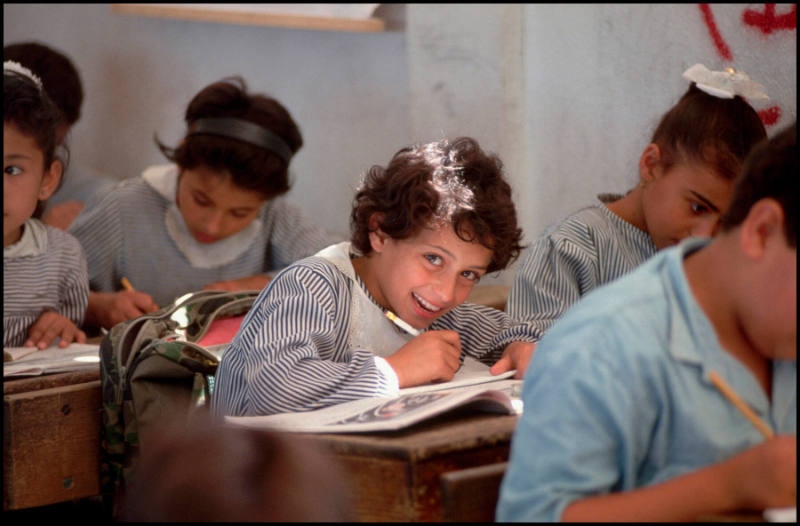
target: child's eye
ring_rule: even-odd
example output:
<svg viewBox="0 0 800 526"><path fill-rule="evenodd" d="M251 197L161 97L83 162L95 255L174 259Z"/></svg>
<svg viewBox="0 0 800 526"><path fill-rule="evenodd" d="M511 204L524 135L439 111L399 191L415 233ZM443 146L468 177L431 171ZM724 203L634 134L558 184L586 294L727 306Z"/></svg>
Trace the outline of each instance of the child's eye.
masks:
<svg viewBox="0 0 800 526"><path fill-rule="evenodd" d="M698 215L706 212L709 210L708 207L702 204L695 202L690 202L690 207L693 213L698 214Z"/></svg>
<svg viewBox="0 0 800 526"><path fill-rule="evenodd" d="M472 281L476 282L480 280L481 276L477 273L473 271L465 271L461 273L462 276L471 281Z"/></svg>
<svg viewBox="0 0 800 526"><path fill-rule="evenodd" d="M232 211L230 212L233 217L237 219L242 219L248 216L248 212L238 211Z"/></svg>
<svg viewBox="0 0 800 526"><path fill-rule="evenodd" d="M211 202L199 196L195 195L193 197L196 204L199 206L203 207L210 206Z"/></svg>
<svg viewBox="0 0 800 526"><path fill-rule="evenodd" d="M428 261L434 265L438 266L442 264L442 257L435 254L425 254L424 256Z"/></svg>
<svg viewBox="0 0 800 526"><path fill-rule="evenodd" d="M11 175L17 175L21 174L23 170L17 166L13 165L9 165L4 168L4 173Z"/></svg>

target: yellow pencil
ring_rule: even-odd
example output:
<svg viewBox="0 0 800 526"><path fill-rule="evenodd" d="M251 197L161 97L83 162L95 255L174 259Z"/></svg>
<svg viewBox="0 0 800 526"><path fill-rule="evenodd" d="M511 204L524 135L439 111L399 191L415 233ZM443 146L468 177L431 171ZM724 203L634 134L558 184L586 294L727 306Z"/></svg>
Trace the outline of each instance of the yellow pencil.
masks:
<svg viewBox="0 0 800 526"><path fill-rule="evenodd" d="M135 290L127 278L123 276L121 279L121 283L124 288L129 291L133 291Z"/></svg>
<svg viewBox="0 0 800 526"><path fill-rule="evenodd" d="M709 373L709 378L711 381L724 396L728 398L739 411L768 439L772 438L774 434L771 428L761 419L753 411L714 370Z"/></svg>
<svg viewBox="0 0 800 526"><path fill-rule="evenodd" d="M384 315L402 329L412 335L416 336L420 334L420 331L414 328L404 321L391 311L386 311Z"/></svg>

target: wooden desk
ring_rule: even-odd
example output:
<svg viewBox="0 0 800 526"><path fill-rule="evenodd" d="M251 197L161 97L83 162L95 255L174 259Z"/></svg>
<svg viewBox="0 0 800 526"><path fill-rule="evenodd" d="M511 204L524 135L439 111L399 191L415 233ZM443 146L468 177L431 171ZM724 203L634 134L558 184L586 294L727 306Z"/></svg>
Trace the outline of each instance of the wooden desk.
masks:
<svg viewBox="0 0 800 526"><path fill-rule="evenodd" d="M360 521L443 521L441 477L444 473L507 461L511 437L518 417L482 414L456 415L425 422L405 430L389 433L304 435L329 450L350 477L356 518Z"/></svg>
<svg viewBox="0 0 800 526"><path fill-rule="evenodd" d="M99 368L95 370L4 380L4 448L4 482L3 486L4 510L10 510L41 506L99 494L99 467L101 391Z"/></svg>

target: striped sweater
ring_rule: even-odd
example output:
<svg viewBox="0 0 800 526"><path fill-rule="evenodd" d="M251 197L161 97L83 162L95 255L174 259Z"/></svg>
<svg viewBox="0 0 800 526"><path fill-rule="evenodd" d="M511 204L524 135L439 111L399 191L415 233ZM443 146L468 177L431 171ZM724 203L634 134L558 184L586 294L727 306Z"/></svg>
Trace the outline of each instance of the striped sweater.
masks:
<svg viewBox="0 0 800 526"><path fill-rule="evenodd" d="M29 219L24 228L28 234L35 229L42 233L36 250L20 256L8 256L13 246L4 249L3 296L4 323L3 346L20 346L26 341L29 328L45 310L51 310L64 316L80 327L83 322L88 302L88 286L87 265L81 246L75 238L64 231L43 224L35 219Z"/></svg>
<svg viewBox="0 0 800 526"><path fill-rule="evenodd" d="M562 221L550 226L526 251L517 269L505 310L514 318L531 324L543 333L573 304L590 291L614 280L635 268L657 252L657 248L647 233L618 217L602 203L583 208L568 216ZM600 195L600 200L609 201L610 196Z"/></svg>
<svg viewBox="0 0 800 526"><path fill-rule="evenodd" d="M364 397L397 395L396 387L370 351L349 345L352 320L351 302L356 286L365 291L376 309L380 309L360 279L352 281L327 259L315 256L298 262L282 272L263 290L244 320L239 332L224 354L216 375L211 407L216 415L262 415L310 410ZM539 334L524 324L516 323L503 312L485 306L463 303L434 321L430 329L454 330L459 333L463 352L491 365L500 357L505 347L513 341L537 341Z"/></svg>

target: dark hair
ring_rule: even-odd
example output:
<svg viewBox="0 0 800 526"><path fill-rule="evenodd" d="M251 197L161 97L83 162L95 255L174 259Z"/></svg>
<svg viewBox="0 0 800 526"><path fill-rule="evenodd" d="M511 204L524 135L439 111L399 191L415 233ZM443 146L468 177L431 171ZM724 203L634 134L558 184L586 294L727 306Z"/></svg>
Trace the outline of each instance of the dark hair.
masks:
<svg viewBox="0 0 800 526"><path fill-rule="evenodd" d="M653 135L651 142L658 144L662 155L661 164L667 169L678 162L688 160L704 162L725 179L732 180L738 175L742 163L752 147L767 136L765 128L755 110L741 97L737 95L731 99L721 98L705 93L692 83L685 94L681 98L662 118Z"/></svg>
<svg viewBox="0 0 800 526"><path fill-rule="evenodd" d="M758 201L765 198L772 198L779 202L785 214L784 233L790 246L796 247L797 225L797 176L798 172L796 144L797 126L796 120L792 125L777 134L771 139L762 141L752 151L745 162L741 176L737 179L731 204L729 208L722 218L721 225L722 231L727 231L741 224L748 214L752 206Z"/></svg>
<svg viewBox="0 0 800 526"><path fill-rule="evenodd" d="M4 70L4 125L15 125L20 132L33 138L37 146L43 154L43 169L48 170L56 158L55 154L56 144L56 128L61 119L56 107L46 94L31 79L15 72ZM40 199L32 217L40 218L44 207L44 202Z"/></svg>
<svg viewBox="0 0 800 526"><path fill-rule="evenodd" d="M484 153L474 139L462 137L450 142L444 140L419 146L406 147L397 152L386 167L374 166L368 170L355 196L350 220L353 246L365 256L371 252L369 220L375 212L384 215L378 227L393 239L403 239L413 236L423 228L436 223L450 223L455 233L463 240L469 242L476 241L494 252L487 271L491 272L503 269L518 256L523 247L519 244L522 232L518 225L510 187L503 177L503 166L497 155Z"/></svg>
<svg viewBox="0 0 800 526"><path fill-rule="evenodd" d="M216 170L229 172L234 184L241 188L258 192L267 200L287 192L290 188L288 169L289 164L273 151L236 139L217 135L188 133L179 147L173 149L166 147L156 137L156 143L164 155L183 169L190 169L202 165ZM299 128L283 105L269 96L257 94L248 94L244 80L239 76L225 78L202 89L190 102L185 113L185 121L190 132L194 121L203 118L217 118L224 117L242 119L259 125L278 135L287 145L293 154L301 148L303 141Z"/></svg>
<svg viewBox="0 0 800 526"><path fill-rule="evenodd" d="M34 42L25 42L4 46L4 60L10 60L15 61L28 68L41 79L45 90L60 112L64 122L71 126L79 119L84 95L79 73L70 59L60 52L40 43Z"/></svg>

